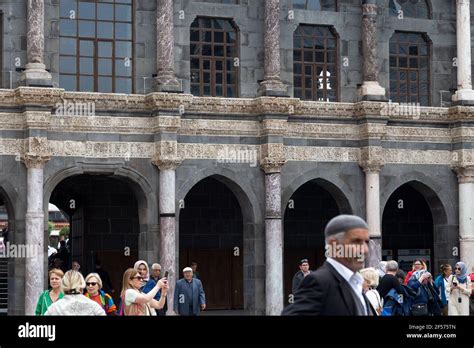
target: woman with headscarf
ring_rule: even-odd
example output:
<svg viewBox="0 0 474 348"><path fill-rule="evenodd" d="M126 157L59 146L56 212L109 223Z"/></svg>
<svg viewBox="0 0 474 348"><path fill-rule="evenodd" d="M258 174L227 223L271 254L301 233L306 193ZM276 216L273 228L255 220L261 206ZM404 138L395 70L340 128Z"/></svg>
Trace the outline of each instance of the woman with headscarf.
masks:
<svg viewBox="0 0 474 348"><path fill-rule="evenodd" d="M147 283L149 279L150 272L149 271L149 267L146 261L142 260L138 260L134 265L134 269L138 271L139 275L142 277L140 291L142 291L144 287Z"/></svg>
<svg viewBox="0 0 474 348"><path fill-rule="evenodd" d="M425 270L414 271L408 283L409 287L416 292L416 296L413 302L412 309L412 316L441 316L442 303L437 290L433 284L433 279L431 274Z"/></svg>
<svg viewBox="0 0 474 348"><path fill-rule="evenodd" d="M454 269L454 274L450 278L447 285L446 290L449 294L448 307L448 315L454 315L452 316L463 315L469 315L470 303L470 297L472 292L471 285L471 281L468 275L468 270L466 264L463 262L457 262Z"/></svg>

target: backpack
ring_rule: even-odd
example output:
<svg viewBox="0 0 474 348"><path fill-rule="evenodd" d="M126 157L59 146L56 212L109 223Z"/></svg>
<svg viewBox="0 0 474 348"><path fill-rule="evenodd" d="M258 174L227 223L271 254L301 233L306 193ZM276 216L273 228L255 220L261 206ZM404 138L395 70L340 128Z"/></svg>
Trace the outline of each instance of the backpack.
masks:
<svg viewBox="0 0 474 348"><path fill-rule="evenodd" d="M407 291L406 287L402 285L403 294L398 294L396 290L393 288L388 292L384 299L384 307L382 311L381 316L411 316L411 308L413 300L413 297L411 293Z"/></svg>

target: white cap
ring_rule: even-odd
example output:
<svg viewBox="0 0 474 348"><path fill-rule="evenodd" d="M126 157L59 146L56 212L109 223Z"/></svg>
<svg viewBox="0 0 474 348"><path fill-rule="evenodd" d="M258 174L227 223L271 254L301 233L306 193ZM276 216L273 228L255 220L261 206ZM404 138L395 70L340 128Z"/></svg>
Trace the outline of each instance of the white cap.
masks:
<svg viewBox="0 0 474 348"><path fill-rule="evenodd" d="M192 272L193 271L192 268L188 267L187 267L183 269L183 273L186 272Z"/></svg>

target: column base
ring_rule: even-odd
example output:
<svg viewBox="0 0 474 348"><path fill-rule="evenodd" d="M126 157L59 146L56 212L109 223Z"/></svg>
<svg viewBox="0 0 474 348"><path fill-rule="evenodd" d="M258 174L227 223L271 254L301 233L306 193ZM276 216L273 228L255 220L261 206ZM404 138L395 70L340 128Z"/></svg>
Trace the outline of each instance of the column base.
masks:
<svg viewBox="0 0 474 348"><path fill-rule="evenodd" d="M183 93L183 88L182 83L173 75L175 74L166 74L155 79L154 90L156 92L180 93Z"/></svg>
<svg viewBox="0 0 474 348"><path fill-rule="evenodd" d="M470 89L466 89L464 90L459 90L453 95L452 100L454 105L473 106L474 106L474 90Z"/></svg>
<svg viewBox="0 0 474 348"><path fill-rule="evenodd" d="M25 69L22 74L20 79L22 86L39 87L53 87L52 78L51 74L46 70L46 66L41 63L30 63L26 65Z"/></svg>
<svg viewBox="0 0 474 348"><path fill-rule="evenodd" d="M359 100L366 101L387 101L386 93L385 88L381 87L377 81L366 81L358 88L357 95Z"/></svg>
<svg viewBox="0 0 474 348"><path fill-rule="evenodd" d="M289 97L288 88L285 84L283 84L281 80L277 79L274 79L270 80L265 80L261 82L258 91L258 96L279 97Z"/></svg>

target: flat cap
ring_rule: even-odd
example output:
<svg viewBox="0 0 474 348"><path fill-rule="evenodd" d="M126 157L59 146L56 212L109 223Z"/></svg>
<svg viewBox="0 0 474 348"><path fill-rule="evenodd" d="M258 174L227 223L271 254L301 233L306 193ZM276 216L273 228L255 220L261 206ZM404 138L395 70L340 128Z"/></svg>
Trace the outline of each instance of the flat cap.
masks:
<svg viewBox="0 0 474 348"><path fill-rule="evenodd" d="M369 228L366 222L361 218L357 216L353 215L339 215L330 220L326 226L324 233L325 233L325 237L330 237L328 236L334 235L341 232L346 232L350 230L359 228L368 230Z"/></svg>

